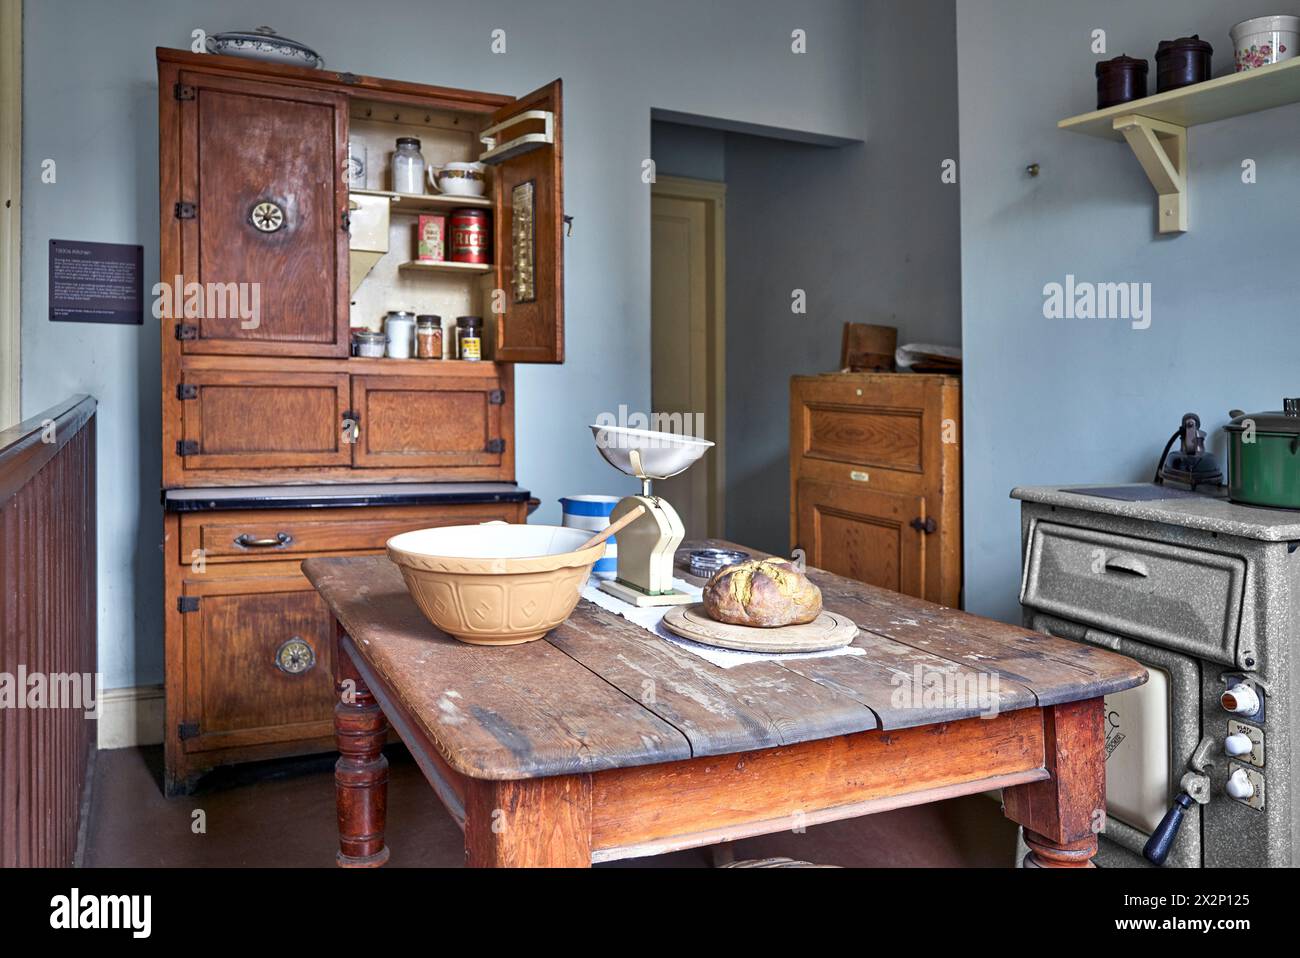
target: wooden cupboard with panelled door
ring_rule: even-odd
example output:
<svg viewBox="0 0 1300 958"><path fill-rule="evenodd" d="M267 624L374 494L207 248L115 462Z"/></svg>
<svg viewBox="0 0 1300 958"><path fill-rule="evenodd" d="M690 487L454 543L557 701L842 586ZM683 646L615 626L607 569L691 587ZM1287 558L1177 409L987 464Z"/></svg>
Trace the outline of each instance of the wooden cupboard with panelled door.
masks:
<svg viewBox="0 0 1300 958"><path fill-rule="evenodd" d="M327 631L333 626L297 566L307 556L375 553L395 533L425 526L526 518L530 495L515 484L513 364L563 362L563 182L561 81L518 97L159 48L159 81L163 470L166 542L167 790L182 791L215 765L330 748L331 687ZM449 347L441 360L352 357L351 330L379 326L390 308L442 316L448 341L458 315L485 318L484 361L459 361ZM490 212L490 263L465 267L417 263L415 228L421 214L448 214L464 206ZM429 168L466 160L487 164L487 191L482 197L396 194L387 179L395 139L417 136ZM370 170L365 183L349 179L350 141ZM384 215L379 226L357 219L377 206Z"/></svg>
<svg viewBox="0 0 1300 958"><path fill-rule="evenodd" d="M792 377L790 404L790 529L793 548L802 549L810 565L888 589L957 608L961 600L961 474L960 379L950 376L897 373L835 373Z"/></svg>

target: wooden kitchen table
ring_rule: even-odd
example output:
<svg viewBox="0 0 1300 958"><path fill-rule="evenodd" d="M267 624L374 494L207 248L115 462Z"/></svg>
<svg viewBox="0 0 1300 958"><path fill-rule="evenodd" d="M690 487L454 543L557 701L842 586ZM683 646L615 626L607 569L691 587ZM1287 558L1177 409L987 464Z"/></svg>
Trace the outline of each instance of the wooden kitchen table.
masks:
<svg viewBox="0 0 1300 958"><path fill-rule="evenodd" d="M866 654L754 662L724 670L584 600L565 624L535 643L499 648L466 645L438 631L417 611L395 566L384 557L310 558L302 567L337 619L334 667L339 696L335 722L339 751L336 776L341 866L376 866L386 861L387 727L395 729L464 833L467 863L473 866L583 866L781 831L1001 788L1005 815L1024 826L1030 866L1089 866L1104 819L1103 696L1142 684L1147 673L1138 663L1112 652L981 618L812 569L826 608L851 617L862 630L854 643Z"/></svg>

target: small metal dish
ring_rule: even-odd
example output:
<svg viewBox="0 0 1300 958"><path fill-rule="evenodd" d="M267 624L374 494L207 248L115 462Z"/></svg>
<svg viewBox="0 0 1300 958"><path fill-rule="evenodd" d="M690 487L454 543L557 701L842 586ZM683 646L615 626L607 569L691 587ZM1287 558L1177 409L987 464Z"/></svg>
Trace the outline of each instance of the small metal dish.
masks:
<svg viewBox="0 0 1300 958"><path fill-rule="evenodd" d="M745 561L750 558L750 554L742 551L709 548L690 552L689 568L692 575L705 578L710 578L721 569Z"/></svg>

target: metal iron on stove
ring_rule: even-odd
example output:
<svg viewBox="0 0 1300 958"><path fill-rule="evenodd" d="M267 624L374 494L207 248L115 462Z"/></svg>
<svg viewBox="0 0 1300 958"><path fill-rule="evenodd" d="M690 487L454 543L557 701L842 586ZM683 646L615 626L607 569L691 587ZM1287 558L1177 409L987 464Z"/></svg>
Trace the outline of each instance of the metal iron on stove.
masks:
<svg viewBox="0 0 1300 958"><path fill-rule="evenodd" d="M1166 479L1187 484L1193 492L1200 485L1221 485L1224 477L1222 470L1215 456L1205 446L1206 433L1201 429L1201 420L1197 414L1188 411L1182 418L1180 426L1170 438L1163 451L1153 479L1154 484L1162 485ZM1181 443L1178 451L1170 452L1175 442Z"/></svg>

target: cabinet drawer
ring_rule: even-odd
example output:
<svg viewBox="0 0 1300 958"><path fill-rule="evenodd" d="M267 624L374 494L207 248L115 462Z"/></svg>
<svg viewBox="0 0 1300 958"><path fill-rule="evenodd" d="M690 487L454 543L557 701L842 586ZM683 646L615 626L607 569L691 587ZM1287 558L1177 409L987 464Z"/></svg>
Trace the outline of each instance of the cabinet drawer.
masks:
<svg viewBox="0 0 1300 958"><path fill-rule="evenodd" d="M359 467L501 467L507 460L507 439L502 430L507 413L506 392L495 377L467 376L427 378L399 376L353 376L352 381L353 406L359 415L360 433L355 447L354 464Z"/></svg>
<svg viewBox="0 0 1300 958"><path fill-rule="evenodd" d="M336 553L381 552L390 537L410 530L445 525L468 525L496 520L522 522L525 505L513 503L488 503L427 506L273 510L256 510L221 513L182 514L179 563L188 566L202 556L206 562L244 562Z"/></svg>
<svg viewBox="0 0 1300 958"><path fill-rule="evenodd" d="M347 410L349 377L344 373L254 372L219 370L188 370L181 383L182 446L174 451L181 456L186 470L326 466L347 466L352 460L352 447L344 438L344 415Z"/></svg>
<svg viewBox="0 0 1300 958"><path fill-rule="evenodd" d="M1240 558L1152 541L1039 521L1031 529L1021 593L1022 605L1123 636L1138 638L1228 664L1234 664L1245 575L1245 562Z"/></svg>
<svg viewBox="0 0 1300 958"><path fill-rule="evenodd" d="M185 694L181 738L185 752L290 741L330 735L333 706L332 655L333 617L317 593L301 575L280 575L261 578L208 578L187 584L183 592L193 608L183 614Z"/></svg>

